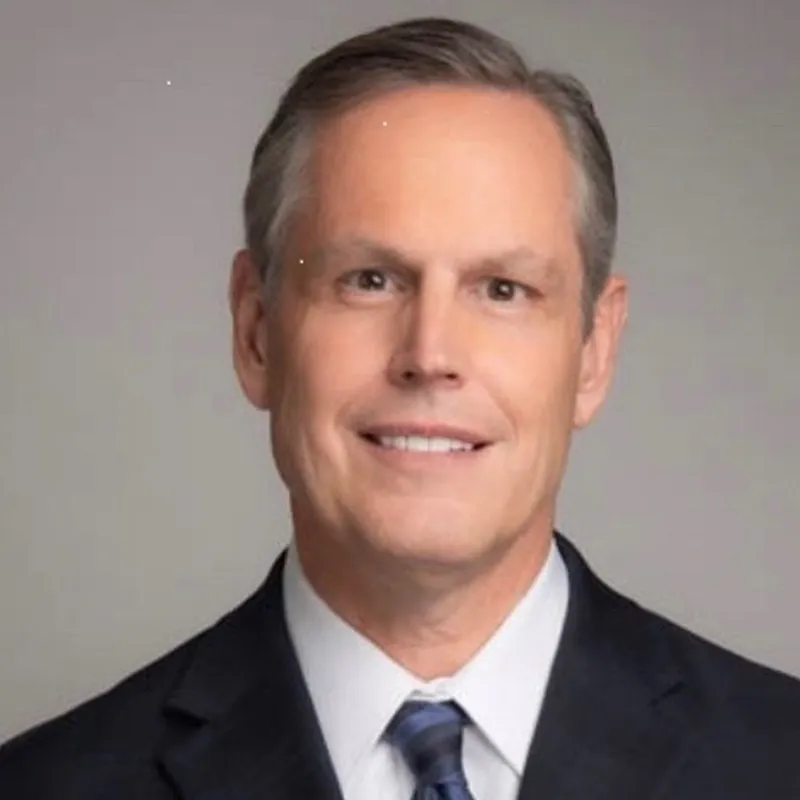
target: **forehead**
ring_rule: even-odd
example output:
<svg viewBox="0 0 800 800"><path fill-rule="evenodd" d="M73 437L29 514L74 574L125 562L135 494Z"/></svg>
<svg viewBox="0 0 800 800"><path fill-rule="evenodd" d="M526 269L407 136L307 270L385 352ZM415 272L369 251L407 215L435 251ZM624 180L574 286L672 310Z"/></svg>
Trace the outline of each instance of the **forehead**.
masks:
<svg viewBox="0 0 800 800"><path fill-rule="evenodd" d="M573 165L559 128L549 112L534 99L519 93L468 87L433 86L404 89L372 99L323 124L318 132L311 164L312 203L315 234L327 241L358 237L384 242L387 246L413 250L421 256L445 255L463 259L476 250L492 252L527 246L550 257L573 241Z"/></svg>

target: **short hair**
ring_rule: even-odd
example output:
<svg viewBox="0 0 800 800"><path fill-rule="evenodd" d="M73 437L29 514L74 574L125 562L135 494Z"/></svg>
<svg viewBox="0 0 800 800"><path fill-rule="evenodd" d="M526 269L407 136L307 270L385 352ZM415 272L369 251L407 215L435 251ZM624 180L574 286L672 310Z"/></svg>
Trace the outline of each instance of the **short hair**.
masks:
<svg viewBox="0 0 800 800"><path fill-rule="evenodd" d="M582 299L585 335L591 332L595 304L607 281L614 252L617 223L617 198L612 153L587 88L572 75L547 69L530 70L519 52L506 40L474 24L443 18L420 18L383 26L343 41L314 58L299 71L283 95L275 113L255 147L243 205L246 242L262 278L268 299L275 294L285 248L287 228L306 190L304 176L312 151L315 133L321 123L371 98L399 89L417 86L448 85L505 90L529 95L547 109L557 123L575 165L576 235L583 266Z"/></svg>

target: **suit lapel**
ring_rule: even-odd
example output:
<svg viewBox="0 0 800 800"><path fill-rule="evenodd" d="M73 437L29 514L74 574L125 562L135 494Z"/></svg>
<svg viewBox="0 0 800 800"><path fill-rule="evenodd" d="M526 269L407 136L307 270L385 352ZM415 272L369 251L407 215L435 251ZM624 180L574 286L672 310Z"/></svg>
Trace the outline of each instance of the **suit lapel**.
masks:
<svg viewBox="0 0 800 800"><path fill-rule="evenodd" d="M570 576L570 607L538 725L521 782L519 800L646 800L653 797L693 742L689 722L696 701L664 639L663 628L653 631L653 618L597 580L574 547L558 535L558 544ZM279 558L261 590L197 640L188 668L164 708L176 732L161 753L160 764L182 800L343 800L285 624L282 597L283 557Z"/></svg>
<svg viewBox="0 0 800 800"><path fill-rule="evenodd" d="M570 603L562 639L521 784L519 800L539 800L552 797L561 800L645 800L652 798L691 741L689 721L693 697L665 643L650 627L654 619L607 587L594 576L575 548L559 535L557 541L570 576Z"/></svg>
<svg viewBox="0 0 800 800"><path fill-rule="evenodd" d="M184 677L171 696L165 711L184 733L163 750L160 763L183 800L283 800L342 800L337 781L292 647L284 619L282 596L283 555L276 563L262 589L198 640L194 655Z"/></svg>

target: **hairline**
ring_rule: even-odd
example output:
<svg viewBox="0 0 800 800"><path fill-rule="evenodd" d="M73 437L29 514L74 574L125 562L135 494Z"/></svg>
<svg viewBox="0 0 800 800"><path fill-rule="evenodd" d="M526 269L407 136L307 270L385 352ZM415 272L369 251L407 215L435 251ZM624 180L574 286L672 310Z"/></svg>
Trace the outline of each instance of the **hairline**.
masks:
<svg viewBox="0 0 800 800"><path fill-rule="evenodd" d="M308 173L323 128L352 111L379 99L407 90L439 87L492 92L514 95L529 99L543 109L555 125L571 162L572 171L571 196L574 231L581 258L582 309L584 313L584 328L589 324L590 303L597 299L592 294L581 234L589 223L587 210L590 192L587 173L588 168L566 129L566 123L533 86L533 80L518 86L504 86L467 77L450 79L443 77L427 80L393 76L384 82L365 89L347 98L340 98L329 107L317 110L302 109L297 114L295 141L290 151L280 189L281 201L267 235L273 255L270 265L259 265L266 303L273 309L277 303L292 225L310 198ZM538 73L531 73L532 79Z"/></svg>

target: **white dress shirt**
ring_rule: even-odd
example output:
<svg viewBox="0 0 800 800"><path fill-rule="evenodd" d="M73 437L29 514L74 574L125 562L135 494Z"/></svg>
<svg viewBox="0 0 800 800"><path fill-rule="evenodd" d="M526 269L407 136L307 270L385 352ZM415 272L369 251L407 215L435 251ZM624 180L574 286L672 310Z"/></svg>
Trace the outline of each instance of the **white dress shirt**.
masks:
<svg viewBox="0 0 800 800"><path fill-rule="evenodd" d="M345 800L410 800L415 787L414 777L397 750L382 737L391 718L406 699L456 700L474 723L465 729L463 744L464 769L474 800L515 800L565 619L569 594L567 570L554 542L543 568L520 602L480 651L456 675L427 682L416 678L336 614L318 596L303 573L294 545L290 546L284 570L283 587L287 625Z"/></svg>

